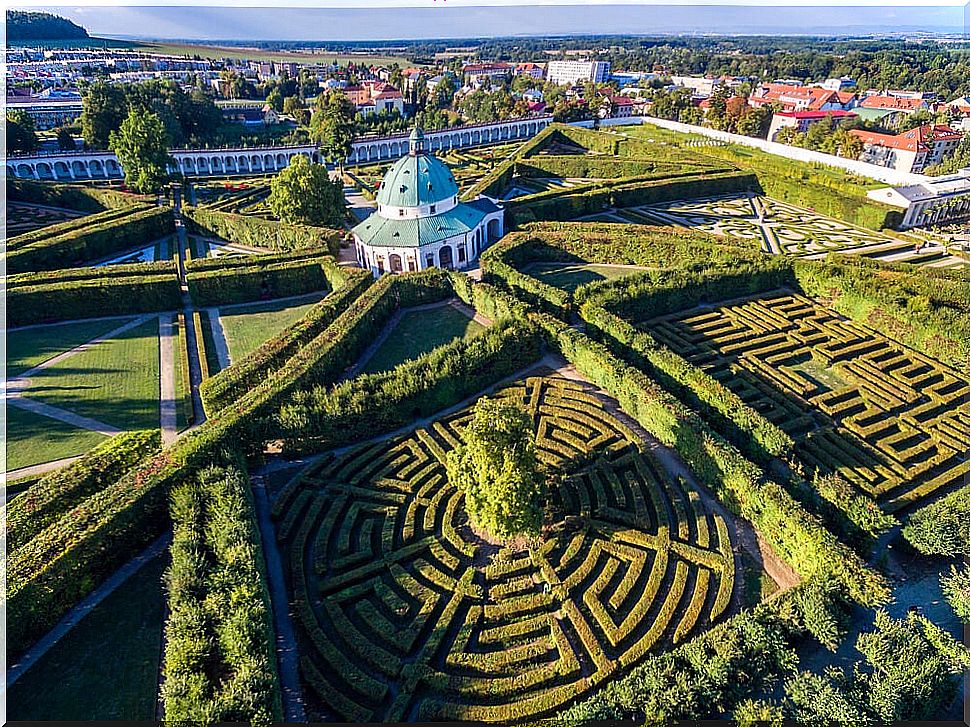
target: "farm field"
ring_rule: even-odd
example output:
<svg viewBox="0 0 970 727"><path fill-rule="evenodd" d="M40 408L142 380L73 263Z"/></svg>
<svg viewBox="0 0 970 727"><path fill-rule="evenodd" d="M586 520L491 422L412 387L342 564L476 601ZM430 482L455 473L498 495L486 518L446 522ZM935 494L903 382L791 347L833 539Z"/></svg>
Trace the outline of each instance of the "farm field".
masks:
<svg viewBox="0 0 970 727"><path fill-rule="evenodd" d="M780 292L755 299L684 312L647 321L642 324L662 342L708 372L795 439L797 454L811 472L837 473L891 512L958 483L970 473L970 410L966 406L970 382L958 372L933 359L843 318L803 295Z"/></svg>
<svg viewBox="0 0 970 727"><path fill-rule="evenodd" d="M587 264L545 263L535 263L522 270L540 281L571 292L588 283L619 278L634 274L645 269L641 267L622 265Z"/></svg>
<svg viewBox="0 0 970 727"><path fill-rule="evenodd" d="M108 424L123 430L157 428L159 424L159 359L158 318L153 317L111 339L102 341L85 350L36 373L24 393L28 397Z"/></svg>
<svg viewBox="0 0 970 727"><path fill-rule="evenodd" d="M8 717L16 721L39 720L63 721L100 720L150 721L155 719L156 696L162 632L164 596L162 582L164 558L160 556L147 563L80 621L69 633L22 675L7 693Z"/></svg>
<svg viewBox="0 0 970 727"><path fill-rule="evenodd" d="M220 310L220 317L227 341L232 360L241 359L257 348L264 342L285 328L302 318L310 308L320 300L321 296L315 295L303 302L283 301L276 301L227 307Z"/></svg>
<svg viewBox="0 0 970 727"><path fill-rule="evenodd" d="M554 377L532 377L503 389L498 395L523 405L535 418L538 458L562 476L555 481L543 545L492 544L470 528L459 491L445 480L443 459L459 440L469 409L398 438L359 447L344 455L326 457L286 489L274 503L278 534L289 562L293 603L301 636L301 671L310 699L311 719L333 718L360 721L439 720L523 720L550 714L620 670L703 629L734 608L735 566L730 527L686 482L672 480L600 397L581 384Z"/></svg>
<svg viewBox="0 0 970 727"><path fill-rule="evenodd" d="M58 420L32 413L13 405L8 405L6 411L7 420L6 467L8 472L83 454L101 443L106 437L99 433L76 427Z"/></svg>
<svg viewBox="0 0 970 727"><path fill-rule="evenodd" d="M484 330L483 326L452 306L444 305L425 310L404 311L399 320L382 343L377 348L361 369L361 373L376 373L390 370L402 363L428 352L457 338L470 338Z"/></svg>
<svg viewBox="0 0 970 727"><path fill-rule="evenodd" d="M250 60L292 62L301 62L311 64L329 64L335 62L341 65L346 65L350 62L367 65L416 65L403 56L396 56L373 54L337 54L325 52L299 52L260 50L241 46L229 46L193 44L138 42L136 48L148 52L206 58L219 60L224 58Z"/></svg>

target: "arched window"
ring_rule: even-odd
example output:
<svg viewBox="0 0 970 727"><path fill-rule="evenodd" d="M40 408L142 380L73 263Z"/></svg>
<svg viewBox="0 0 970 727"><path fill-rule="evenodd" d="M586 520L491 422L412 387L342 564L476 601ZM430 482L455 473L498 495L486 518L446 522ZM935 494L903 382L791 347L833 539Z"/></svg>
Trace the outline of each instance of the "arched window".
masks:
<svg viewBox="0 0 970 727"><path fill-rule="evenodd" d="M394 273L398 273L403 272L403 268L402 259L400 255L396 254L391 254L389 257L390 270Z"/></svg>

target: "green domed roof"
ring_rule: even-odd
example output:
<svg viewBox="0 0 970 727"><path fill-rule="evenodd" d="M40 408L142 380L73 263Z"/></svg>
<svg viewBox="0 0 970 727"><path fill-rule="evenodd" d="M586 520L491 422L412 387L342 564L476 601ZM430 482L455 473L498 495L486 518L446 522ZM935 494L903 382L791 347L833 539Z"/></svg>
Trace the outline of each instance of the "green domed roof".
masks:
<svg viewBox="0 0 970 727"><path fill-rule="evenodd" d="M415 207L433 204L452 198L458 194L458 188L451 171L446 164L433 156L426 154L406 156L397 161L385 176L381 183L377 198L378 204L396 207Z"/></svg>

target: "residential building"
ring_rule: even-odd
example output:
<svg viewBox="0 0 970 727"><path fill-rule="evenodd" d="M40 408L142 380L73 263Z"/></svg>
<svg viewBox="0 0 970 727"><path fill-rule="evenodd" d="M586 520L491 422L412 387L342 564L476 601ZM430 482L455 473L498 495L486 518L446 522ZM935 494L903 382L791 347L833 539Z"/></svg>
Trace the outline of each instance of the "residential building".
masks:
<svg viewBox="0 0 970 727"><path fill-rule="evenodd" d="M570 85L590 81L596 83L602 83L608 80L610 76L610 63L605 61L585 61L571 60L569 61L550 61L547 65L546 76L548 81L561 85Z"/></svg>
<svg viewBox="0 0 970 727"><path fill-rule="evenodd" d="M613 95L603 97L599 110L599 114L600 118L623 118L633 116L635 103L633 99L628 96L622 95Z"/></svg>
<svg viewBox="0 0 970 727"><path fill-rule="evenodd" d="M484 195L470 202L459 202L459 191L452 172L447 165L428 151L422 130L416 127L409 138L409 153L394 164L382 180L377 195L377 211L353 228L358 263L376 274L410 272L429 268L462 269L474 262L485 248L503 235L504 210Z"/></svg>
<svg viewBox="0 0 970 727"><path fill-rule="evenodd" d="M358 113L365 116L375 113L396 111L403 116L405 111L403 94L396 88L382 81L366 80L359 85L347 86L341 90L357 108Z"/></svg>
<svg viewBox="0 0 970 727"><path fill-rule="evenodd" d="M843 111L852 109L856 104L856 95L850 92L835 91L817 87L798 86L787 84L770 83L758 86L749 98L749 104L754 107L777 104L785 112L800 111Z"/></svg>
<svg viewBox="0 0 970 727"><path fill-rule="evenodd" d="M526 75L536 80L542 80L545 76L545 69L543 65L534 63L520 63L516 65L514 75Z"/></svg>
<svg viewBox="0 0 970 727"><path fill-rule="evenodd" d="M954 99L946 103L945 106L951 115L966 117L970 116L970 96L962 96Z"/></svg>
<svg viewBox="0 0 970 727"><path fill-rule="evenodd" d="M843 76L839 78L830 78L825 80L821 85L823 89L835 91L844 91L856 88L857 84L855 80L847 76Z"/></svg>
<svg viewBox="0 0 970 727"><path fill-rule="evenodd" d="M931 106L930 102L922 98L915 98L881 94L871 94L863 97L859 102L859 106L862 108L899 111L903 113L910 114L923 110L930 110Z"/></svg>
<svg viewBox="0 0 970 727"><path fill-rule="evenodd" d="M82 100L79 94L36 96L8 95L5 108L9 111L19 109L24 111L33 120L36 130L48 130L67 124L74 123L81 115L83 108Z"/></svg>
<svg viewBox="0 0 970 727"><path fill-rule="evenodd" d="M962 138L962 134L946 125L935 125L927 124L899 134L893 135L853 129L850 133L860 139L865 146L859 160L909 173L922 173L925 168L939 163L952 154Z"/></svg>
<svg viewBox="0 0 970 727"><path fill-rule="evenodd" d="M769 141L776 141L777 134L782 128L793 127L798 132L805 132L813 124L827 120L837 122L856 117L856 113L850 111L835 110L831 111L785 111L773 113L767 137Z"/></svg>
<svg viewBox="0 0 970 727"><path fill-rule="evenodd" d="M515 67L507 63L474 63L463 66L463 75L466 83L477 84L483 84L486 80L499 79L503 79L508 76L512 75Z"/></svg>
<svg viewBox="0 0 970 727"><path fill-rule="evenodd" d="M706 97L712 95L715 87L724 83L721 79L710 78L706 77L678 76L671 76L670 80L676 86L690 89L695 94Z"/></svg>

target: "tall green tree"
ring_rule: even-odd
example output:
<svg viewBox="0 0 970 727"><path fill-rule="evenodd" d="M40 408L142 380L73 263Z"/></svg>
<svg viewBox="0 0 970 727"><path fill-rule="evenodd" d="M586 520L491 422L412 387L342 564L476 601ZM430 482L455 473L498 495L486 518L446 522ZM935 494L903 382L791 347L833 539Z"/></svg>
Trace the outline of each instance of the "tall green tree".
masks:
<svg viewBox="0 0 970 727"><path fill-rule="evenodd" d="M102 150L108 148L109 136L111 132L118 129L127 116L128 106L125 90L120 86L99 79L89 86L82 99L82 113L80 119L82 136L88 148Z"/></svg>
<svg viewBox="0 0 970 727"><path fill-rule="evenodd" d="M56 136L59 149L65 151L74 151L76 148L76 144L73 135L69 129L65 127L61 127L56 130Z"/></svg>
<svg viewBox="0 0 970 727"><path fill-rule="evenodd" d="M344 93L337 92L320 95L317 102L317 109L311 118L310 129L310 138L320 144L322 152L327 160L342 166L345 160L350 156L357 133L355 121L356 109Z"/></svg>
<svg viewBox="0 0 970 727"><path fill-rule="evenodd" d="M288 166L272 180L268 203L275 216L284 222L333 227L340 227L344 218L345 205L342 186L339 180L331 181L326 166L313 163L303 154L294 157Z"/></svg>
<svg viewBox="0 0 970 727"><path fill-rule="evenodd" d="M526 411L511 403L484 398L476 404L471 422L465 427L463 444L448 454L446 465L449 479L464 495L466 509L474 525L502 540L522 535L537 536L543 521L546 481L536 458L532 419Z"/></svg>
<svg viewBox="0 0 970 727"><path fill-rule="evenodd" d="M24 109L7 110L6 117L7 149L12 152L32 152L38 147L38 140L35 130L33 120Z"/></svg>
<svg viewBox="0 0 970 727"><path fill-rule="evenodd" d="M126 185L140 193L156 193L168 176L168 166L171 160L169 153L169 141L164 125L157 114L139 109L132 108L118 130L110 133L109 140L109 147L117 156L124 169Z"/></svg>

